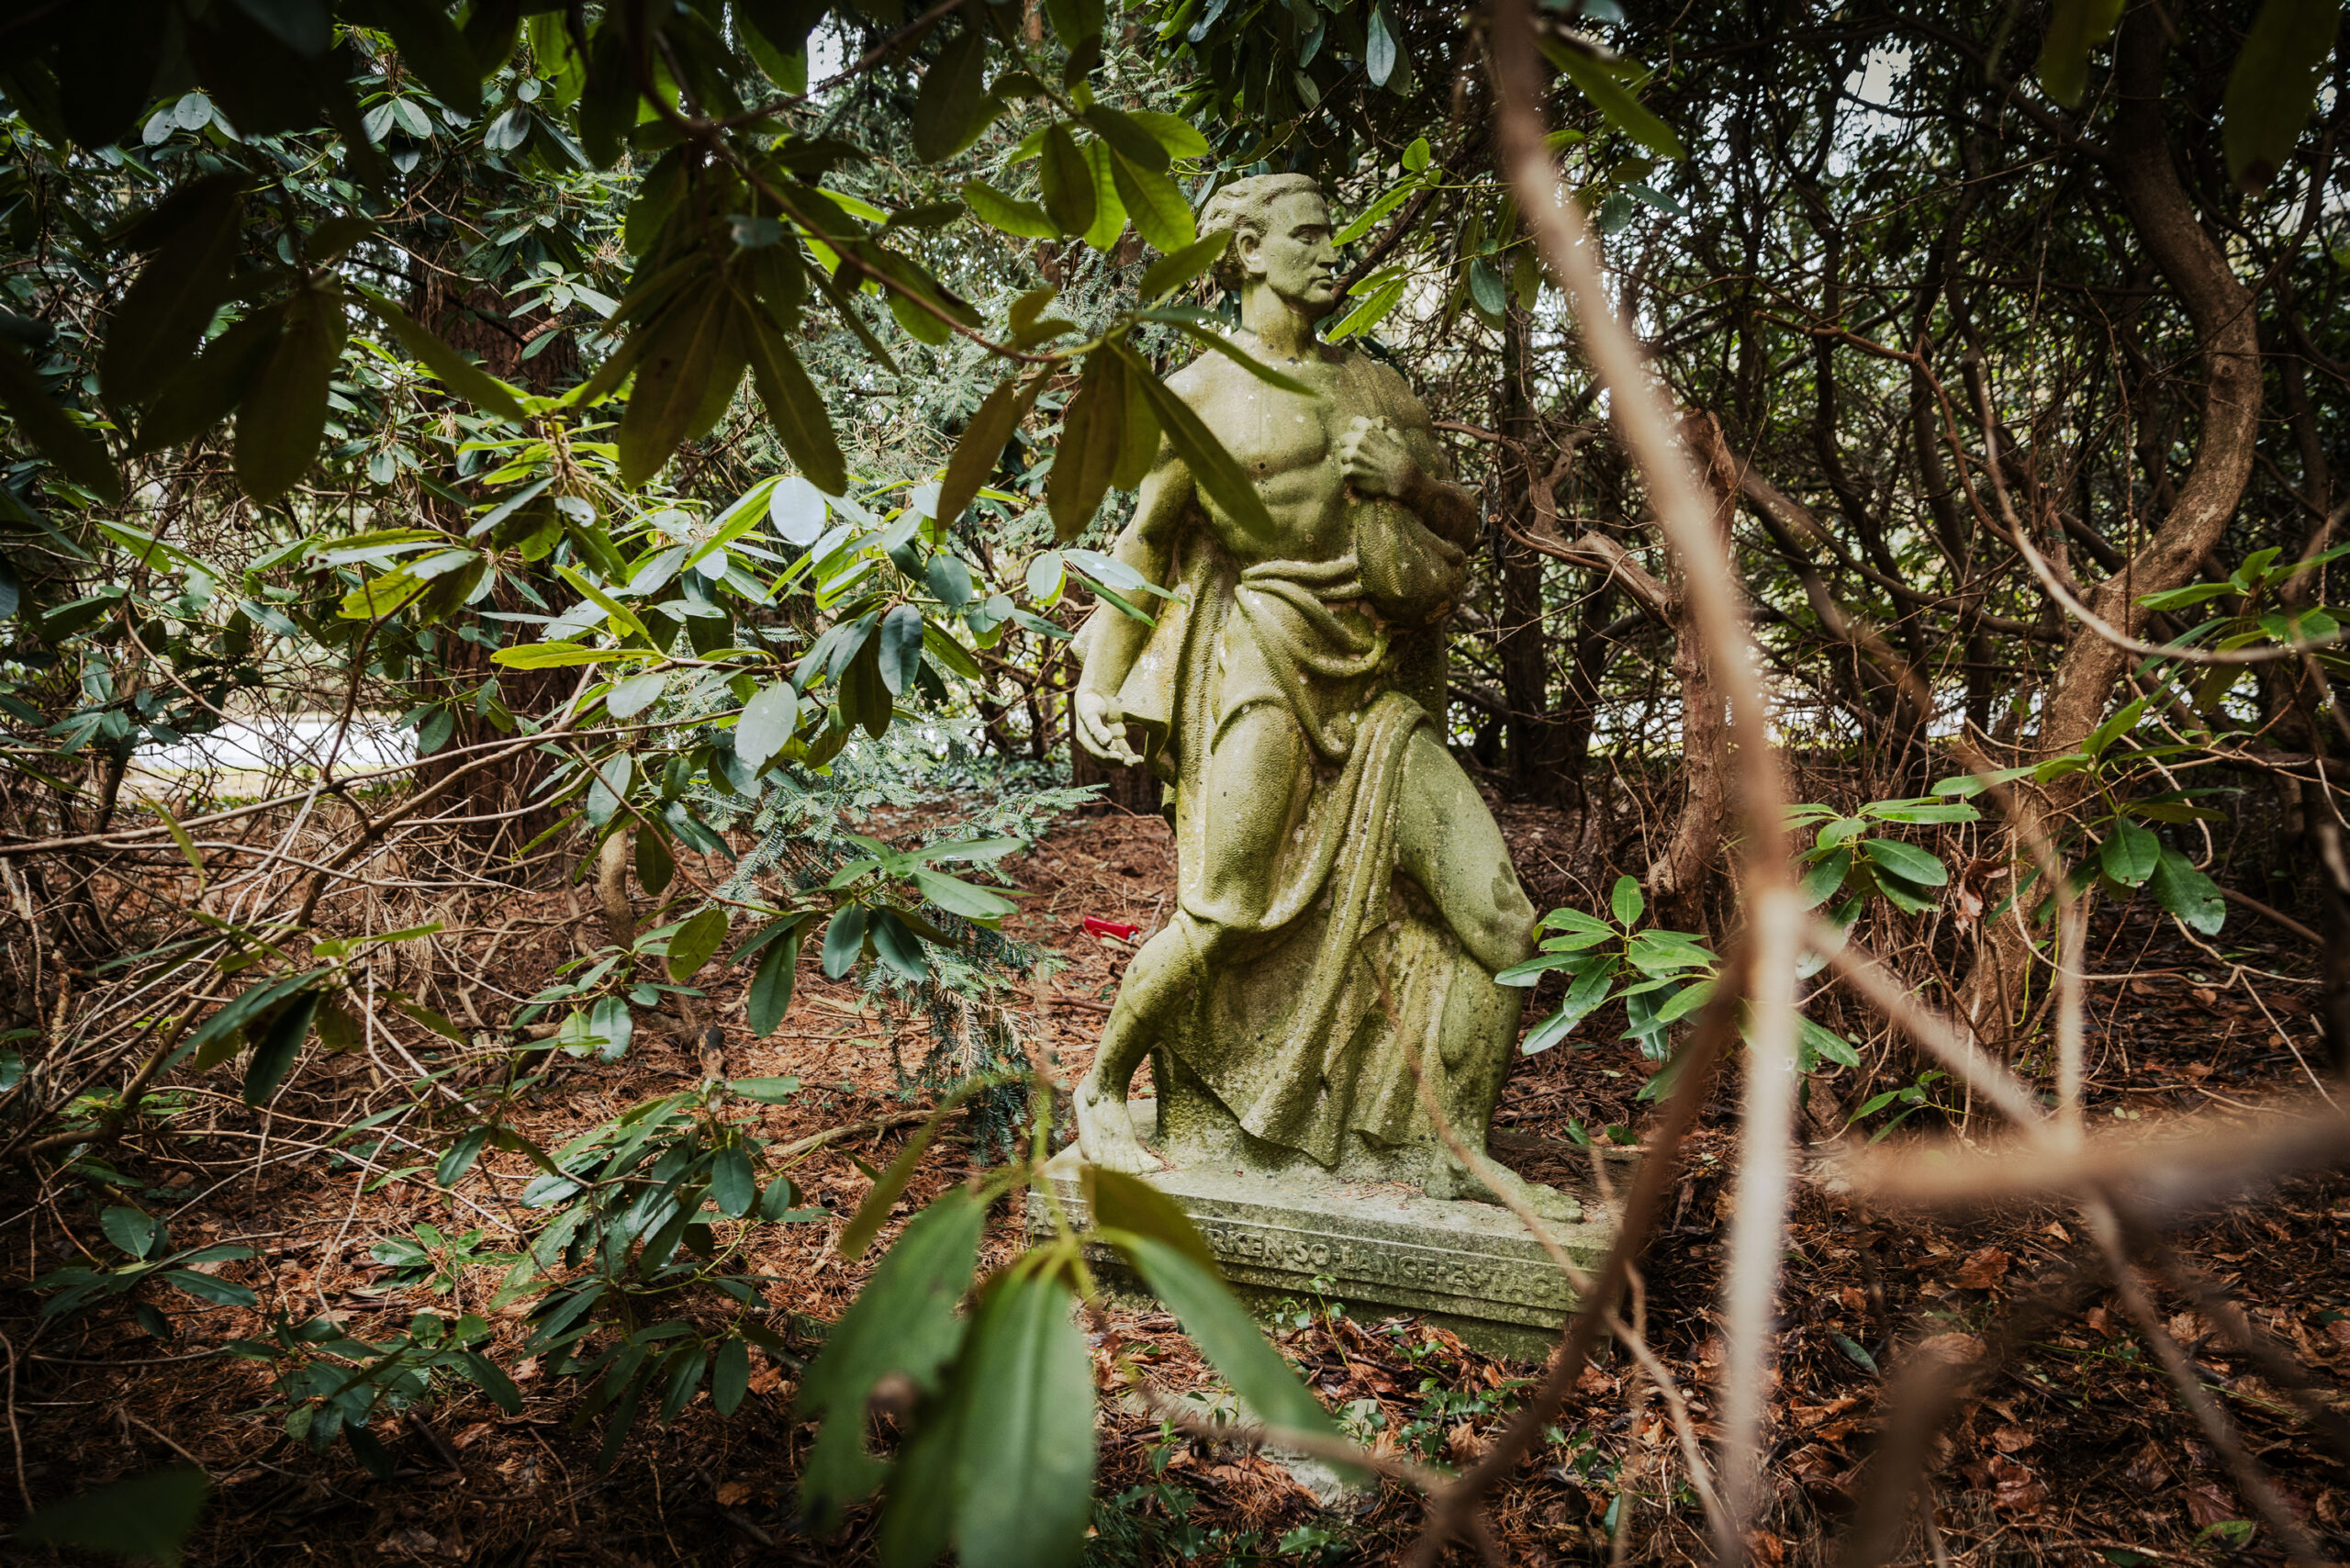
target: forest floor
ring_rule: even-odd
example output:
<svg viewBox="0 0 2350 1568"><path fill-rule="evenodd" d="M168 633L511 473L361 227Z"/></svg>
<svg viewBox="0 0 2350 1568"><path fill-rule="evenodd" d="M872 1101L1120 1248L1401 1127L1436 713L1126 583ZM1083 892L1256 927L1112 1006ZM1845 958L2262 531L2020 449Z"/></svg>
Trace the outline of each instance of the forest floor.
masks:
<svg viewBox="0 0 2350 1568"><path fill-rule="evenodd" d="M38 1324L36 1296L0 1301L17 1489L43 1502L160 1464L197 1462L218 1484L188 1560L198 1564L824 1562L870 1560L870 1518L812 1540L793 1523L792 1479L813 1428L792 1419L795 1365L755 1360L749 1398L726 1420L700 1394L670 1426L642 1420L608 1473L597 1472L601 1420L574 1429L577 1390L523 1363L520 1416L455 1384L383 1437L399 1462L389 1480L285 1439L267 1364L202 1354L202 1348L264 1330L267 1312L334 1316L357 1338L389 1338L416 1312L477 1309L503 1272L495 1263L464 1269L448 1294L388 1288L369 1245L426 1223L510 1246L512 1159L493 1159L453 1197L430 1182L431 1133L410 1175L384 1183L323 1156L315 1140L386 1081L363 1054L314 1058L267 1118L241 1105L229 1081L183 1095L184 1114L107 1151L125 1195L168 1218L175 1245L244 1241L263 1258L216 1266L262 1293L261 1312L169 1299L179 1338L149 1339L118 1306ZM1958 1225L1865 1211L1812 1171L1800 1189L1786 1262L1786 1317L1774 1399L1766 1565L1824 1562L1863 1489L1886 1374L1908 1345L1956 1335L1976 1372L1934 1456L1935 1540L1918 1540L1906 1562L2167 1563L2279 1557L2109 1291L2076 1220L2030 1206ZM2137 977L2095 992L2091 1116L2151 1124L2182 1113L2240 1114L2313 1084L2270 1020L2311 1049L2299 943L2232 910L2224 964L2137 909L2101 916L2102 973ZM1421 1510L1400 1488L1326 1511L1280 1464L1229 1446L1182 1439L1105 1406L1096 1562L1389 1562L1412 1537ZM1620 1350L1601 1352L1541 1447L1492 1501L1495 1529L1512 1563L1703 1560L1703 1517L1656 1392ZM1073 815L1006 871L1034 895L1009 926L1067 962L1032 1000L1061 1074L1082 1071L1131 944L1086 934L1084 916L1150 928L1172 899L1172 846L1157 819ZM1454 1463L1477 1452L1538 1367L1494 1361L1414 1321L1358 1322L1298 1307L1278 1338L1329 1404L1380 1443ZM2312 1177L2192 1217L2173 1240L2330 1390L2350 1368L2350 1181ZM727 1076L796 1076L801 1092L757 1115L762 1136L787 1140L908 1108L893 1058L920 1061L927 1025L823 979L809 957L787 1026L759 1041L744 1028L739 970L713 984ZM1719 1087L1644 1263L1644 1331L1708 1435L1736 1084ZM2309 1527L2336 1552L2350 1547L2350 1478L2282 1396L2186 1298L2161 1296L2171 1329ZM1529 1058L1506 1088L1498 1125L1561 1145L1574 1127L1636 1137L1649 1111L1635 1096L1655 1067L1625 1043ZM475 918L477 970L438 979L454 1014L531 994L597 933L575 890L520 894ZM840 1220L761 1227L754 1253L776 1330L808 1355L872 1268L834 1255ZM549 1147L643 1099L698 1081L705 1068L671 1039L643 1032L623 1061L577 1064L529 1101L517 1125ZM1100 1368L1122 1356L1171 1392L1206 1388L1210 1378L1166 1316L1112 1310L1091 1320ZM796 1169L805 1201L845 1217L906 1136L901 1127L828 1143ZM1504 823L1538 906L1597 899L1570 870L1571 818L1509 807ZM95 1204L68 1184L35 1229L34 1274L97 1249ZM964 1177L979 1155L952 1126L925 1156L901 1215ZM1867 1046L1878 1089L1909 1081L1913 1058L1882 1040ZM1504 1148L1529 1178L1567 1175L1583 1156ZM984 1245L999 1260L1021 1246L1016 1220L1000 1211ZM1841 1114L1815 1109L1810 1154L1837 1148ZM511 1365L526 1303L492 1316ZM2019 1314L2035 1296L2071 1294L2068 1314ZM1851 1070L1820 1090L1844 1106L1858 1103ZM421 1030L405 1048L436 1067Z"/></svg>

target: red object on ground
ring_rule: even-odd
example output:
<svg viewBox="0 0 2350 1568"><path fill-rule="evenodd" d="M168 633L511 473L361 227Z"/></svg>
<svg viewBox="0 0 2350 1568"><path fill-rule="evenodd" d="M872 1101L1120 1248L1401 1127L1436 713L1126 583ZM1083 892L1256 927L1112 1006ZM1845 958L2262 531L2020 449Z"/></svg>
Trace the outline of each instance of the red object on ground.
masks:
<svg viewBox="0 0 2350 1568"><path fill-rule="evenodd" d="M1111 922L1089 915L1082 918L1083 928L1089 933L1100 935L1105 935L1131 942L1141 929L1138 925Z"/></svg>

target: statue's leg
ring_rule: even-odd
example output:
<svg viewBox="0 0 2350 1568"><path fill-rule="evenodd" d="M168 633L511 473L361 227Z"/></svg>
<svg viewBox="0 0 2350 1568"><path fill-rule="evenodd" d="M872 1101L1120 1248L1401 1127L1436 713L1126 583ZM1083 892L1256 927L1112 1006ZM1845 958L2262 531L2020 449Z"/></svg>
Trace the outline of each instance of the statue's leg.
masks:
<svg viewBox="0 0 2350 1568"><path fill-rule="evenodd" d="M1093 1065L1073 1095L1080 1149L1089 1162L1137 1174L1157 1168L1136 1136L1125 1107L1132 1077L1197 979L1251 939L1273 890L1271 870L1305 759L1304 737L1285 708L1261 703L1228 722L1204 770L1205 858L1201 882L1203 915L1183 910L1138 951L1128 966Z"/></svg>
<svg viewBox="0 0 2350 1568"><path fill-rule="evenodd" d="M1492 974L1535 955L1537 915L1517 879L1499 827L1465 772L1425 726L1407 742L1397 828L1398 867L1420 887L1477 963Z"/></svg>
<svg viewBox="0 0 2350 1568"><path fill-rule="evenodd" d="M1136 1136L1126 1105L1127 1090L1135 1071L1158 1040L1170 1008L1181 1005L1183 992L1198 969L1201 925L1180 909L1172 921L1145 944L1130 961L1092 1066L1072 1096L1080 1149L1089 1163L1139 1175L1158 1167Z"/></svg>
<svg viewBox="0 0 2350 1568"><path fill-rule="evenodd" d="M1455 976L1442 1030L1449 1070L1440 1103L1463 1145L1483 1155L1490 1119L1511 1059L1524 993L1494 984L1491 975L1532 957L1537 950L1537 914L1518 882L1498 826L1464 771L1425 727L1407 745L1398 823L1398 868L1422 889L1476 964ZM1496 1182L1543 1216L1570 1221L1582 1217L1578 1201L1551 1188L1528 1183L1500 1167L1474 1173L1447 1148L1433 1154L1426 1186L1430 1195L1497 1202Z"/></svg>

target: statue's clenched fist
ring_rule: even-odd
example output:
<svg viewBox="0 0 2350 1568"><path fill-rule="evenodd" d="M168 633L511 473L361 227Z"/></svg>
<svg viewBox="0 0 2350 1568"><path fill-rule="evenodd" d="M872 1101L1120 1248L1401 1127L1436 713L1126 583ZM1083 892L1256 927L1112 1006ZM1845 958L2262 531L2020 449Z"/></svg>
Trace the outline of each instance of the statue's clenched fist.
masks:
<svg viewBox="0 0 2350 1568"><path fill-rule="evenodd" d="M1356 415L1337 442L1336 454L1345 478L1364 494L1403 498L1417 471L1417 465L1396 429L1384 416L1371 417Z"/></svg>
<svg viewBox="0 0 2350 1568"><path fill-rule="evenodd" d="M1079 741L1089 753L1106 762L1133 766L1143 760L1126 740L1124 714L1099 690L1080 688L1073 700Z"/></svg>

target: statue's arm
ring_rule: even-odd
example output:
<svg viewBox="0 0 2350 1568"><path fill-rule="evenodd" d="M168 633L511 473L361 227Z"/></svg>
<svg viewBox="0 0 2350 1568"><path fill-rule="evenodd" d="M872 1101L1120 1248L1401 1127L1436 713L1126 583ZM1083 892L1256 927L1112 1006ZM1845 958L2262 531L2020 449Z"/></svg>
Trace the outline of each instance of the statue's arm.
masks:
<svg viewBox="0 0 2350 1568"><path fill-rule="evenodd" d="M1348 479L1364 492L1389 496L1417 516L1430 531L1461 548L1473 551L1481 536L1479 509L1472 493L1450 482L1449 461L1427 409L1399 375L1383 366L1371 367L1372 398L1382 419L1358 418L1338 442L1337 454Z"/></svg>
<svg viewBox="0 0 2350 1568"><path fill-rule="evenodd" d="M1074 699L1079 741L1098 757L1130 765L1141 760L1125 740L1123 715L1116 708L1117 696L1152 629L1105 602L1098 604L1079 635L1083 664ZM1162 439L1158 458L1139 491L1135 515L1114 543L1111 555L1154 584L1168 588L1176 543L1193 499L1193 482L1188 469Z"/></svg>
<svg viewBox="0 0 2350 1568"><path fill-rule="evenodd" d="M1472 493L1450 481L1449 461L1423 404L1405 388L1397 423L1415 463L1397 499L1434 532L1456 545L1473 553L1482 536L1479 505Z"/></svg>

